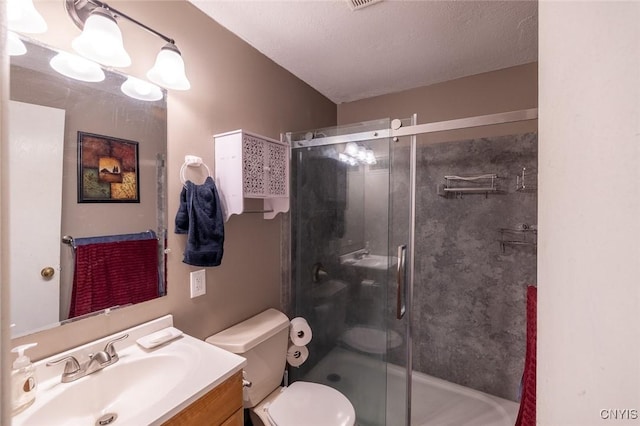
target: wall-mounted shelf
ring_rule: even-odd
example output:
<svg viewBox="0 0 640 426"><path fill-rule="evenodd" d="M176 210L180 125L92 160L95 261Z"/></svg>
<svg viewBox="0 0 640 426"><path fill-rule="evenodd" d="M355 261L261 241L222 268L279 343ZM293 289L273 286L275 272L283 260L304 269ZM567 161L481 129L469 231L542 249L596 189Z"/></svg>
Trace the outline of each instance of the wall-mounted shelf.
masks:
<svg viewBox="0 0 640 426"><path fill-rule="evenodd" d="M526 246L537 247L537 225L531 225L523 224L513 228L501 228L500 231L501 235L499 240L502 252L504 253L507 246Z"/></svg>
<svg viewBox="0 0 640 426"><path fill-rule="evenodd" d="M516 177L516 191L521 192L529 192L533 193L537 192L537 182L538 176L537 169L533 168L523 167L519 174Z"/></svg>
<svg viewBox="0 0 640 426"><path fill-rule="evenodd" d="M481 174L483 175L467 176L460 176L452 175L444 176L445 182L443 185L439 185L437 189L438 196L448 197L450 193L461 198L463 194L485 194L486 197L490 193L494 193L498 192L497 181L498 177L497 174Z"/></svg>
<svg viewBox="0 0 640 426"><path fill-rule="evenodd" d="M253 213L263 213L265 219L271 219L281 212L289 211L289 143L279 141L241 130L235 131L214 135L215 143L215 178L221 195L226 221L232 214ZM245 208L250 203L245 203L245 199L262 199L263 209L255 210Z"/></svg>

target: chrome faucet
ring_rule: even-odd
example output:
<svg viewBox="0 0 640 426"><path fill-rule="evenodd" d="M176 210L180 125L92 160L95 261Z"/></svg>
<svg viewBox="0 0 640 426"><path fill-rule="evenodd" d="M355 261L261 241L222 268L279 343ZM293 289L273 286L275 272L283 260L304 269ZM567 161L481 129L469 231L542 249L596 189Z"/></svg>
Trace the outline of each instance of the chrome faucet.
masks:
<svg viewBox="0 0 640 426"><path fill-rule="evenodd" d="M61 377L61 382L66 383L74 381L100 370L118 361L119 357L115 349L114 343L128 338L129 334L126 334L107 342L103 351L100 351L94 354L89 354L89 360L81 364L78 361L74 356L68 356L48 362L46 365L51 366L65 362L65 366L64 371Z"/></svg>
<svg viewBox="0 0 640 426"><path fill-rule="evenodd" d="M368 240L365 244L365 246L363 249L359 250L355 253L354 257L356 260L360 260L364 258L370 254L369 244Z"/></svg>

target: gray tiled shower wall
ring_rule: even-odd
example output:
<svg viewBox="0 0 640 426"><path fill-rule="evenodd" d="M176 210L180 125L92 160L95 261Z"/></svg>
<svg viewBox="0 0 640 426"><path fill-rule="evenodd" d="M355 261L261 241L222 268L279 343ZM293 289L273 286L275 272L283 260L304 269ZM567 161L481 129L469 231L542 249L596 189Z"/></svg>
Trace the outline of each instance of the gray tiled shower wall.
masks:
<svg viewBox="0 0 640 426"><path fill-rule="evenodd" d="M536 283L536 246L529 245L500 247L501 228L519 228L524 224L537 226L537 192L516 192L516 176L525 166L528 170L537 169L537 133L523 134L417 146L416 249L413 303L413 369L434 376L511 400L517 400L524 361L526 332L526 286ZM472 176L489 173L497 173L499 194L466 194L461 197L438 195L436 185L444 183L444 175Z"/></svg>
<svg viewBox="0 0 640 426"><path fill-rule="evenodd" d="M537 134L531 133L417 146L416 265L413 304L413 369L418 371L512 400L517 399L525 352L526 286L536 282L536 246L507 246L503 253L500 243L500 229L537 224L537 193L516 192L516 176L523 167L537 167ZM365 287L360 284L365 277L384 283L384 273L362 274L339 264L340 237L344 232L344 217L340 213L341 196L317 197L319 187L334 187L340 180L320 183L327 174L344 172L337 163L321 162L306 169L306 160L298 164L294 154L292 173L293 181L291 222L292 278L291 296L295 301L293 313L307 317L314 331L314 339L309 346L311 355L308 362L293 373L294 377L301 377L338 342L339 334L353 324L383 326L385 308L389 328L401 332L400 323L394 320L395 294L394 273L389 274L390 285ZM408 197L408 151L394 147L390 197L392 204L391 247L404 242L399 236L407 225ZM444 183L444 175L468 176L488 173L497 173L499 194L466 194L461 197L438 195L437 185ZM321 301L313 292L321 287L312 282L310 272L314 262L322 262L330 277L349 284L344 292ZM370 205L366 208L364 221L386 228L385 207L377 210ZM375 254L388 242L387 232L379 232L380 240L365 229L366 238ZM381 195L388 204L387 195L382 193L378 176L364 181L377 182L376 188L365 185L365 199ZM389 351L386 360L401 364L402 348Z"/></svg>

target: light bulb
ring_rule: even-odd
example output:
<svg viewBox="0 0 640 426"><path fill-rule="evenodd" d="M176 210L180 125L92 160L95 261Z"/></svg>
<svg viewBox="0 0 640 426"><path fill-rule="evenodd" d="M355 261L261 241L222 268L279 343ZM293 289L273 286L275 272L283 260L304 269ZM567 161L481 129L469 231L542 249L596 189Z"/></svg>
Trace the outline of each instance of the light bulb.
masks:
<svg viewBox="0 0 640 426"><path fill-rule="evenodd" d="M24 55L27 51L26 47L22 40L18 36L17 34L11 31L7 31L7 51L10 56L17 56Z"/></svg>
<svg viewBox="0 0 640 426"><path fill-rule="evenodd" d="M346 163L349 163L350 158L352 158L343 153L339 153L338 157L339 161Z"/></svg>
<svg viewBox="0 0 640 426"><path fill-rule="evenodd" d="M366 152L366 157L365 162L369 165L373 165L377 163L377 161L374 153L371 149L367 149Z"/></svg>
<svg viewBox="0 0 640 426"><path fill-rule="evenodd" d="M91 13L84 24L84 28L81 34L72 41L72 46L74 50L83 56L89 59L107 66L120 67L125 67L131 65L131 59L124 48L122 34L114 17L106 10L102 8L96 8Z"/></svg>
<svg viewBox="0 0 640 426"><path fill-rule="evenodd" d="M156 85L135 77L129 76L125 82L121 86L121 91L128 96L143 101L156 101L163 98L162 90Z"/></svg>
<svg viewBox="0 0 640 426"><path fill-rule="evenodd" d="M59 73L73 79L89 82L97 82L105 80L105 75L101 67L96 63L82 57L66 52L61 51L50 60L50 66Z"/></svg>
<svg viewBox="0 0 640 426"><path fill-rule="evenodd" d="M358 161L362 162L362 163L366 162L367 156L366 149L363 147L359 147L358 150L356 157Z"/></svg>
<svg viewBox="0 0 640 426"><path fill-rule="evenodd" d="M9 30L27 33L44 33L47 29L47 25L45 20L35 8L33 4L33 0L7 0L7 22Z"/></svg>
<svg viewBox="0 0 640 426"><path fill-rule="evenodd" d="M358 154L358 146L355 142L350 142L346 144L344 153L352 157L356 157Z"/></svg>
<svg viewBox="0 0 640 426"><path fill-rule="evenodd" d="M190 83L187 78L185 72L185 65L180 52L173 43L167 43L160 51L157 56L154 66L148 71L147 76L151 81L165 88L177 90L188 90L190 87Z"/></svg>

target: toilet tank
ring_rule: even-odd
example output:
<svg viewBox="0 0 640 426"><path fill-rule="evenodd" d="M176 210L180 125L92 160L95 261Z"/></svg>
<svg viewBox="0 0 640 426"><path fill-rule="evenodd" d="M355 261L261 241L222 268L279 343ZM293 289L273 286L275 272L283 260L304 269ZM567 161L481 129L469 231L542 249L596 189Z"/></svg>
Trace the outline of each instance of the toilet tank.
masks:
<svg viewBox="0 0 640 426"><path fill-rule="evenodd" d="M269 309L261 313L222 331L206 339L207 342L241 356L247 358L247 364L244 369L245 373L245 378L251 382L251 387L245 388L244 397L244 408L250 408L256 405L279 386L282 380L285 368L289 329L289 319L281 312L275 309Z"/></svg>

